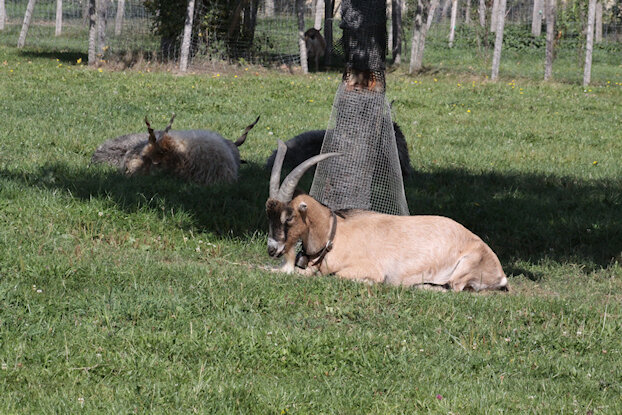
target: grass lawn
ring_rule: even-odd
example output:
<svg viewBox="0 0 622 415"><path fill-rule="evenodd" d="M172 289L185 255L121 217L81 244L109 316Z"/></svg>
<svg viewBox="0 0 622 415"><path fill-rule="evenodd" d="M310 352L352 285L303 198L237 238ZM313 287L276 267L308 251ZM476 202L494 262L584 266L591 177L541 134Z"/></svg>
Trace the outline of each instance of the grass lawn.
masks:
<svg viewBox="0 0 622 415"><path fill-rule="evenodd" d="M75 63L81 53L22 51L0 46L0 380L0 413L255 413L259 414L442 413L467 414L500 413L622 413L622 67L602 62L603 74L589 90L572 83L542 83L534 77L509 77L492 84L475 71L442 70L412 78L397 70L389 75L388 99L394 99L394 116L407 138L415 175L404 184L411 214L442 214L454 218L479 235L497 252L510 280L510 293L443 293L358 284L333 277L306 278L265 272L259 266L276 265L267 256L265 206L269 176L263 165L278 139L287 139L303 131L326 127L340 76L334 72L301 76L239 68L232 74L214 73L180 76L165 72L100 72ZM143 130L146 113L156 128L163 128L174 111L177 129L208 128L234 139L259 114L262 118L241 149L244 160L238 184L205 188L162 176L127 178L104 166L88 166L92 152L104 139Z"/></svg>

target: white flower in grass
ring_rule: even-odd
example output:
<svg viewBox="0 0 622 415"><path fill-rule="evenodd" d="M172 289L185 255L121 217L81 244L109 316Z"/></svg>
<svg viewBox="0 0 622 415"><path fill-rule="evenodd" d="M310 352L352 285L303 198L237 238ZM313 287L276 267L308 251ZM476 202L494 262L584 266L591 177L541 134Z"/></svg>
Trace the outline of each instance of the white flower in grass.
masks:
<svg viewBox="0 0 622 415"><path fill-rule="evenodd" d="M196 252L199 253L201 252L201 249L198 245L195 249Z"/></svg>
<svg viewBox="0 0 622 415"><path fill-rule="evenodd" d="M1 365L2 370L8 370L8 365L6 363L2 363L2 367Z"/></svg>
<svg viewBox="0 0 622 415"><path fill-rule="evenodd" d="M98 214L99 217L101 217L105 214L101 211L99 211Z"/></svg>
<svg viewBox="0 0 622 415"><path fill-rule="evenodd" d="M78 400L78 401L80 404L82 408L84 405L84 401L85 401L83 397L79 397Z"/></svg>
<svg viewBox="0 0 622 415"><path fill-rule="evenodd" d="M38 293L42 293L42 289L37 289L36 292Z"/></svg>

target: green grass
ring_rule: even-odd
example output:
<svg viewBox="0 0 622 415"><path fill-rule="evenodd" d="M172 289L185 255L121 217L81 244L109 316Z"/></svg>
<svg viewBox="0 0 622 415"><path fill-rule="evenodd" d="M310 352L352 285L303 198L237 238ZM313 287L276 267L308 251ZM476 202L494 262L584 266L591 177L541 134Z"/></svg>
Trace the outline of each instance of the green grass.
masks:
<svg viewBox="0 0 622 415"><path fill-rule="evenodd" d="M484 238L498 254L510 278L511 292L498 294L440 293L354 283L332 277L308 278L268 273L260 268L273 263L266 254L264 209L269 175L262 167L277 138L286 139L305 130L326 127L339 77L337 73L297 76L240 68L233 74L176 75L164 72L100 72L75 64L80 54L67 52L45 53L0 47L0 278L0 412L5 413L275 413L588 413L622 413L621 301L622 201L621 128L622 76L614 64L606 67L613 75L587 90L577 85L508 77L495 84L472 72L454 69L411 78L398 71L389 75L388 99L395 99L394 116L407 137L415 176L405 184L411 214L442 214L456 219ZM105 139L145 129L142 120L147 113L155 126L165 126L174 111L179 129L210 128L234 139L259 114L262 118L241 149L244 164L238 184L205 188L161 176L124 178L112 169L88 164L93 150Z"/></svg>

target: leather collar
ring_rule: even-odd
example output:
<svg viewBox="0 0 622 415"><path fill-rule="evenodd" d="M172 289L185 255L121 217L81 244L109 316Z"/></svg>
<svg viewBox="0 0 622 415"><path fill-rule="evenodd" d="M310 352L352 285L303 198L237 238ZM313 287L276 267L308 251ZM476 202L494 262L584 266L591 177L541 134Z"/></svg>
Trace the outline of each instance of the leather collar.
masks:
<svg viewBox="0 0 622 415"><path fill-rule="evenodd" d="M306 259L306 261L313 260L313 262L309 265L314 266L320 264L323 260L326 254L332 250L333 246L333 242L336 232L337 222L337 218L335 213L331 208L331 213L332 223L330 233L327 241L325 245L319 252L312 254L308 254L303 245L303 255Z"/></svg>

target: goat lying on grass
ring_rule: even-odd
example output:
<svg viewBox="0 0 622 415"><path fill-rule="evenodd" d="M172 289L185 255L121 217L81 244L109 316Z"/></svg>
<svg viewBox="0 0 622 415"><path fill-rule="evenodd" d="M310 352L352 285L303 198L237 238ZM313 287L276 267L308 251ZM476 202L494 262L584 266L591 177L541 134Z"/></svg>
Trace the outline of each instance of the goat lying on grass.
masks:
<svg viewBox="0 0 622 415"><path fill-rule="evenodd" d="M326 130L310 130L302 133L286 141L287 151L283 165L288 169L292 169L311 157L319 154L321 150ZM412 166L411 168L407 144L405 138L401 129L397 123L393 122L394 133L397 147L401 171L404 179L410 177L412 173ZM272 170L277 152L276 149L268 159L266 163L266 169Z"/></svg>
<svg viewBox="0 0 622 415"><path fill-rule="evenodd" d="M218 133L207 130L171 130L172 124L175 117L174 114L164 131L154 131L145 117L145 121L148 131L148 135L134 134L120 137L106 142L99 147L93 155L92 162L104 162L117 166L125 175L147 174L154 170L163 171L184 179L205 185L209 185L218 182L231 183L237 180L240 158L238 147L243 144L249 131L258 123L259 116L251 125L247 126L243 134L234 142L225 139Z"/></svg>
<svg viewBox="0 0 622 415"><path fill-rule="evenodd" d="M449 218L437 216L395 216L360 210L333 211L308 195L295 192L296 185L306 170L324 159L338 155L338 153L327 153L310 158L295 168L279 186L281 168L288 147L280 140L271 176L269 198L265 204L269 223L268 252L271 257L286 257L279 271L292 273L295 269L297 241L302 240L304 270L298 270L304 274L334 274L349 279L407 286L429 287L434 286L459 291L470 289L477 291L487 289L507 289L507 280L497 256L479 237Z"/></svg>

